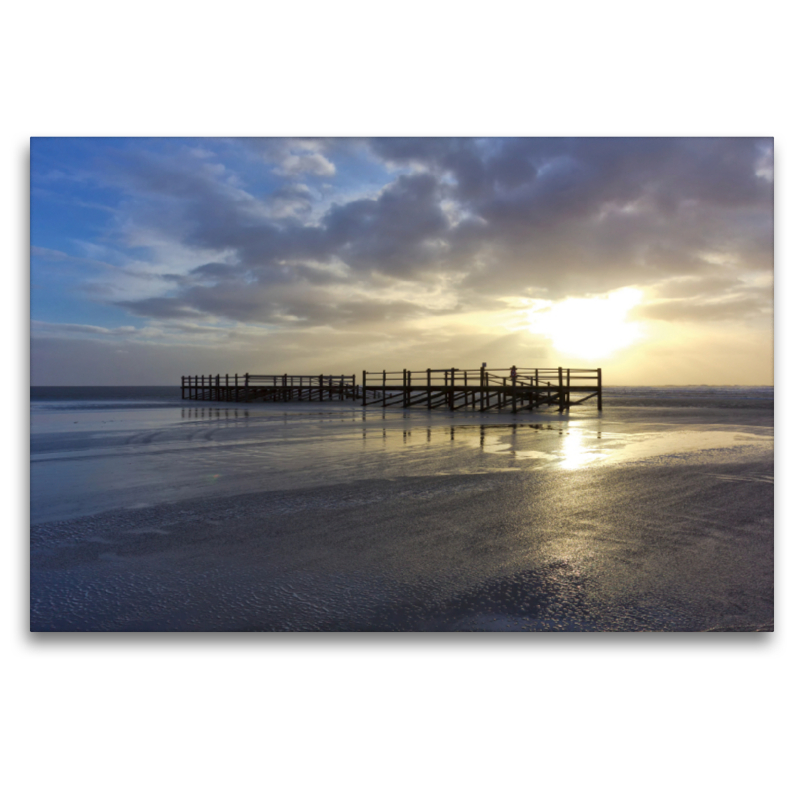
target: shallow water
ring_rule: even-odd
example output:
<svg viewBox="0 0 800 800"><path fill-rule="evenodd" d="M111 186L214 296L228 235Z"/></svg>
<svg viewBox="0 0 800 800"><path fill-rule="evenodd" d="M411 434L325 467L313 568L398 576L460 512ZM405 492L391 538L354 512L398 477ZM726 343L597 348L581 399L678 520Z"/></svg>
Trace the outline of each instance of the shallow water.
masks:
<svg viewBox="0 0 800 800"><path fill-rule="evenodd" d="M681 389L672 399L639 397L639 405L607 403L602 415L591 408L523 415L369 408L346 403L233 405L182 402L173 398L35 398L31 417L32 628L42 630L649 630L768 629L772 627L772 410L765 391L726 392L724 405Z"/></svg>

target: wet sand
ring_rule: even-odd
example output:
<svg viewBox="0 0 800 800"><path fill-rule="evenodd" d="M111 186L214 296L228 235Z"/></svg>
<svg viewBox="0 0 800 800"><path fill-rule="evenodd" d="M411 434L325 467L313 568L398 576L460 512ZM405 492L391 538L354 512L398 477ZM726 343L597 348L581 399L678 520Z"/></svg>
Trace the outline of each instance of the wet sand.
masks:
<svg viewBox="0 0 800 800"><path fill-rule="evenodd" d="M239 631L302 630L522 631L771 630L773 622L773 456L771 411L745 409L624 407L522 416L371 409L335 404L243 408L218 404L153 410L68 412L72 419L37 418L32 434L31 627L37 630Z"/></svg>

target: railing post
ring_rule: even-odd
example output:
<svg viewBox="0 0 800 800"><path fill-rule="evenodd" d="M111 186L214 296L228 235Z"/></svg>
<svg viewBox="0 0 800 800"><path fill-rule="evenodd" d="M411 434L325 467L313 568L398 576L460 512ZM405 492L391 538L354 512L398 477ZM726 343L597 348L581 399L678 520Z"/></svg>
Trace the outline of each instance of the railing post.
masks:
<svg viewBox="0 0 800 800"><path fill-rule="evenodd" d="M431 408L431 369L427 367L427 405L429 411Z"/></svg>
<svg viewBox="0 0 800 800"><path fill-rule="evenodd" d="M566 406L568 411L571 404L571 393L570 389L571 383L571 369L567 367L566 374Z"/></svg>
<svg viewBox="0 0 800 800"><path fill-rule="evenodd" d="M480 410L482 413L485 409L484 389L486 376L485 373L485 366L482 365L480 369Z"/></svg>
<svg viewBox="0 0 800 800"><path fill-rule="evenodd" d="M515 413L517 412L517 398L516 391L517 381L516 370L512 370L512 375L511 379L512 383L512 412Z"/></svg>
<svg viewBox="0 0 800 800"><path fill-rule="evenodd" d="M386 405L386 371L384 368L383 373L383 380L382 384L383 400L383 407L387 406Z"/></svg>
<svg viewBox="0 0 800 800"><path fill-rule="evenodd" d="M366 406L367 403L366 398L366 379L367 373L365 369L362 373L362 406Z"/></svg>
<svg viewBox="0 0 800 800"><path fill-rule="evenodd" d="M562 413L564 409L564 397L563 376L563 372L562 367L558 367L558 381L559 403L559 413Z"/></svg>
<svg viewBox="0 0 800 800"><path fill-rule="evenodd" d="M449 401L449 407L452 412L455 406L455 374L456 368L451 368L451 381Z"/></svg>
<svg viewBox="0 0 800 800"><path fill-rule="evenodd" d="M597 368L597 386L598 390L597 397L597 410L602 412L602 372L601 368Z"/></svg>

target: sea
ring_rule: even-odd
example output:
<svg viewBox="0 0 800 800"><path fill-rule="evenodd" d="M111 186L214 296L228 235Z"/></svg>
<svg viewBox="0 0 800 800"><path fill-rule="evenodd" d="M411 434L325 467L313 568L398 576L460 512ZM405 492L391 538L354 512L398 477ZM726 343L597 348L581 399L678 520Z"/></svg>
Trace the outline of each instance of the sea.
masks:
<svg viewBox="0 0 800 800"><path fill-rule="evenodd" d="M363 407L358 402L232 403L181 400L179 387L31 387L30 401L31 631L421 632L760 632L773 630L774 431L772 386L604 386L602 413L592 406L518 413Z"/></svg>

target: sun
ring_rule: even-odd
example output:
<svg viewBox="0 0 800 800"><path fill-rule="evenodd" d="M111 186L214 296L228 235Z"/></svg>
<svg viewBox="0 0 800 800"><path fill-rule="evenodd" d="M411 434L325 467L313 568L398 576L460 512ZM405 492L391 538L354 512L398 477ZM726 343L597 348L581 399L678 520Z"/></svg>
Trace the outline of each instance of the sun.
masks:
<svg viewBox="0 0 800 800"><path fill-rule="evenodd" d="M642 292L633 288L623 288L603 297L587 298L569 298L561 302L532 309L530 313L530 330L534 333L544 334L552 340L553 347L561 353L587 359L605 357L636 342L642 337L641 324L627 320L629 311L641 302Z"/></svg>

